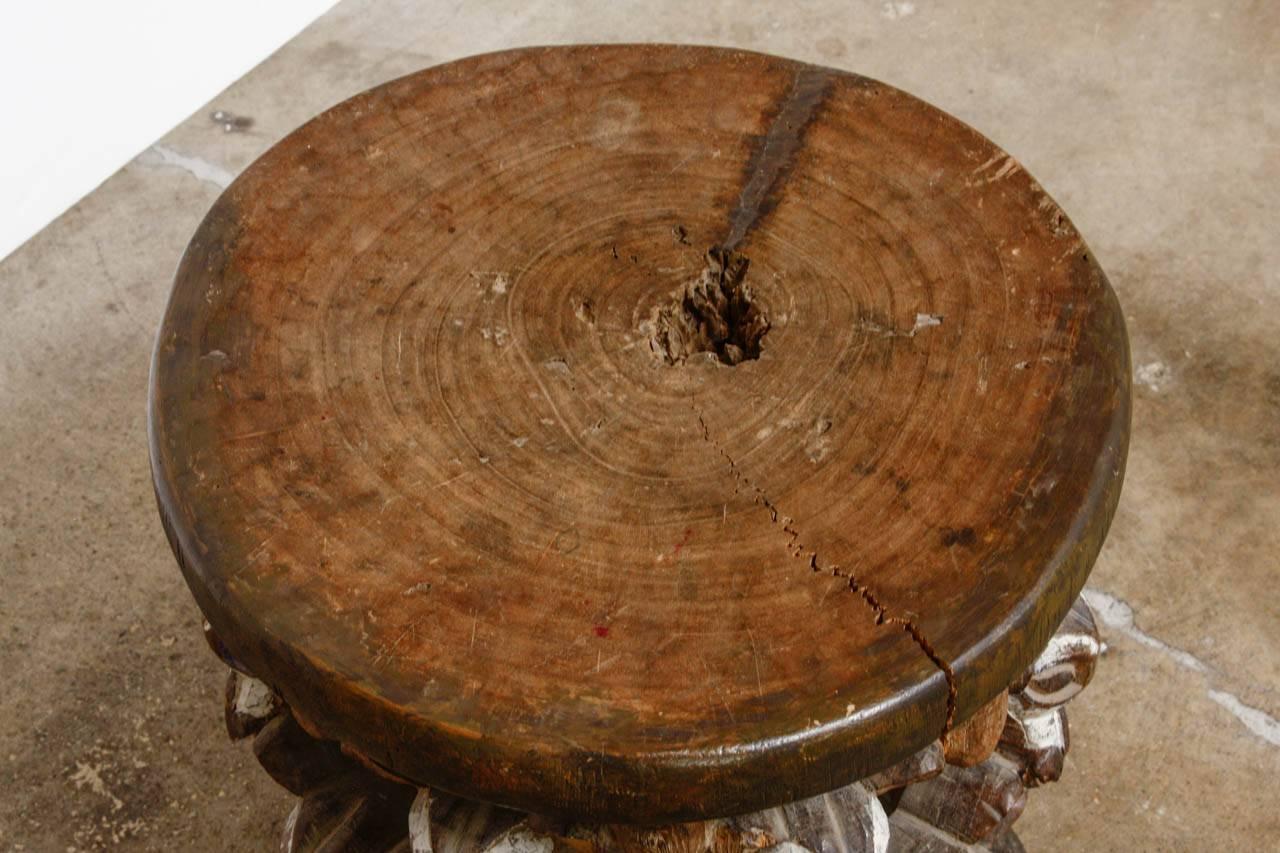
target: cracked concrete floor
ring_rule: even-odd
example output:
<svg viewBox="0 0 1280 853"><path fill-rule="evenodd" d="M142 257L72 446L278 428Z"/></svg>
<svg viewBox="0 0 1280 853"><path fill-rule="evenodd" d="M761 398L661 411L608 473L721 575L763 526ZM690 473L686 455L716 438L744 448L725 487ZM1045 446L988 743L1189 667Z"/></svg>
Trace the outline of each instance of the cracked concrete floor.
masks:
<svg viewBox="0 0 1280 853"><path fill-rule="evenodd" d="M199 637L199 619L157 524L148 480L144 401L150 347L176 261L198 220L229 178L301 121L350 94L425 65L508 46L579 41L676 41L735 45L854 70L905 88L973 124L1018 157L1069 212L1109 274L1128 315L1136 378L1132 450L1124 496L1089 592L1110 648L1093 685L1071 706L1072 748L1063 782L1033 794L1018 829L1031 849L1275 849L1280 840L1280 604L1274 592L1280 536L1280 244L1273 235L1280 208L1280 6L1271 3L1003 2L822 2L776 6L738 2L573 5L547 2L458 5L347 0L0 263L0 755L0 846L13 849L270 849L289 801L221 731L222 671ZM214 108L253 118L252 127L232 133L208 118Z"/></svg>

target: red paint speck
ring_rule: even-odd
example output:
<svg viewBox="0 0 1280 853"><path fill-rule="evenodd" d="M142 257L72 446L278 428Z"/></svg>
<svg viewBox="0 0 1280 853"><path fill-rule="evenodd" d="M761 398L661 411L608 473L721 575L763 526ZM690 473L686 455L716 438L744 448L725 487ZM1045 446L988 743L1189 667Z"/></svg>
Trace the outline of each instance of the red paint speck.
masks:
<svg viewBox="0 0 1280 853"><path fill-rule="evenodd" d="M683 537L679 542L675 543L673 555L678 557L683 547L691 540L693 533L692 529L686 529L684 532Z"/></svg>
<svg viewBox="0 0 1280 853"><path fill-rule="evenodd" d="M606 638L609 634L609 627L602 625L596 625L593 630L596 636L600 638Z"/></svg>

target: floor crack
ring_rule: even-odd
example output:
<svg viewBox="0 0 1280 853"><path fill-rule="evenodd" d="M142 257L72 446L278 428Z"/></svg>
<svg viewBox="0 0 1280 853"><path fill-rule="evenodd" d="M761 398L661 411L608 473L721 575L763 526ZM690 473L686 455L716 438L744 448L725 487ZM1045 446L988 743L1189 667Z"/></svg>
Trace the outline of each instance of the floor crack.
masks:
<svg viewBox="0 0 1280 853"><path fill-rule="evenodd" d="M161 144L156 144L139 155L138 162L150 166L157 165L174 167L183 171L199 181L210 184L221 189L226 189L232 182L235 176L224 168L201 157L188 155Z"/></svg>
<svg viewBox="0 0 1280 853"><path fill-rule="evenodd" d="M771 521L787 537L786 550L794 558L805 561L813 573L827 573L846 582L850 591L859 596L876 613L876 625L886 624L898 626L909 635L918 647L945 676L948 690L945 719L940 738L950 732L954 723L957 695L954 672L948 662L937 653L918 626L910 619L890 614L874 593L851 572L838 565L823 563L815 549L807 549L801 541L801 535L792 517L784 515L758 484L749 478L735 461L713 437L702 413L694 402L691 407L697 419L704 439L724 460L735 483L734 490L735 495L744 489L751 494L754 503L768 511Z"/></svg>

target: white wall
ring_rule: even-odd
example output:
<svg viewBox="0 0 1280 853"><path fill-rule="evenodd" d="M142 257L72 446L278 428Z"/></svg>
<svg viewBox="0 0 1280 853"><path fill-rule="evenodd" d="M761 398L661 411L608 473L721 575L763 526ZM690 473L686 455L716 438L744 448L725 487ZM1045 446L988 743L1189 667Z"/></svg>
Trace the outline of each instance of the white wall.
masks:
<svg viewBox="0 0 1280 853"><path fill-rule="evenodd" d="M334 0L11 0L0 0L0 258L4 257L163 134L267 56L333 4Z"/></svg>

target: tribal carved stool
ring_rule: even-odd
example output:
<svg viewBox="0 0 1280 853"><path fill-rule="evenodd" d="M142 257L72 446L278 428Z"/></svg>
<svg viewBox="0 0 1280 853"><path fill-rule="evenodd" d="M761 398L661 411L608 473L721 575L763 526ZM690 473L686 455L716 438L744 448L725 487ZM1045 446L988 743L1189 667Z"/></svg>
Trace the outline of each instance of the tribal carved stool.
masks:
<svg viewBox="0 0 1280 853"><path fill-rule="evenodd" d="M903 92L855 75L740 51L665 45L522 49L468 59L387 83L323 113L262 156L217 200L184 255L156 346L150 397L151 457L161 517L216 652L230 667L225 720L273 778L300 798L286 825L283 849L391 851L1021 850L1012 828L1031 788L1059 777L1068 741L1064 703L1089 682L1100 646L1082 591L1121 490L1129 423L1128 346L1120 308L1102 272L1063 212L1015 160L969 127Z"/></svg>

